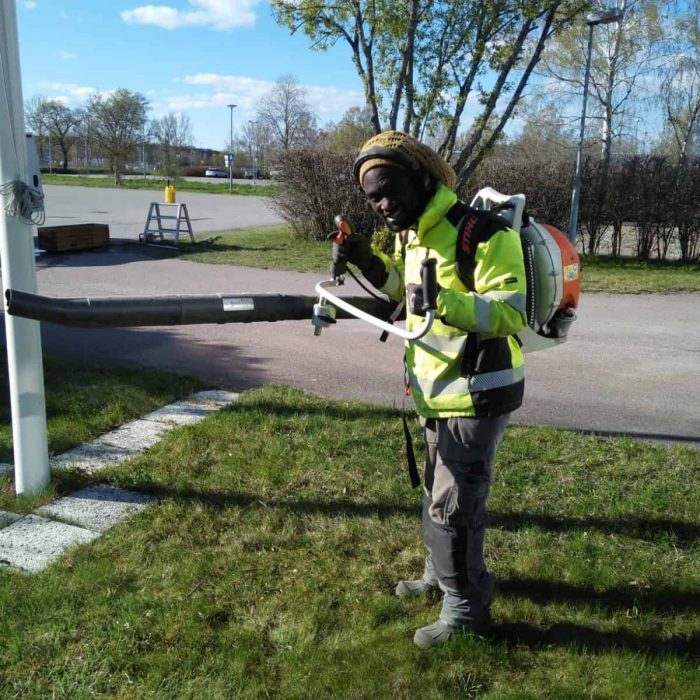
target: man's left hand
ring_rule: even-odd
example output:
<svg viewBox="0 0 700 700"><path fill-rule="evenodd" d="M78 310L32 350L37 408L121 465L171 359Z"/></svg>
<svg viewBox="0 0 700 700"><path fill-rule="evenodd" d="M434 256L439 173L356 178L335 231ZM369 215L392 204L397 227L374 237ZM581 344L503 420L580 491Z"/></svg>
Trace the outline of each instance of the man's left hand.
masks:
<svg viewBox="0 0 700 700"><path fill-rule="evenodd" d="M424 317L427 312L423 309L424 301L423 288L421 284L408 284L406 287L406 301L407 309L411 314Z"/></svg>

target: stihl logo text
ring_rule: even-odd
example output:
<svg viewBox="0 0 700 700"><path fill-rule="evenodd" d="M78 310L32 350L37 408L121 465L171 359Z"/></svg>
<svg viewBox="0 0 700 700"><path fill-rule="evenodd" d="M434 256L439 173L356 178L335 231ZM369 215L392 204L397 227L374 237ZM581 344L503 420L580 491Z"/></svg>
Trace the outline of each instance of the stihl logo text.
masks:
<svg viewBox="0 0 700 700"><path fill-rule="evenodd" d="M472 243L471 239L474 228L478 220L476 216L468 218L463 230L460 243L462 251L465 253L470 254L472 249Z"/></svg>

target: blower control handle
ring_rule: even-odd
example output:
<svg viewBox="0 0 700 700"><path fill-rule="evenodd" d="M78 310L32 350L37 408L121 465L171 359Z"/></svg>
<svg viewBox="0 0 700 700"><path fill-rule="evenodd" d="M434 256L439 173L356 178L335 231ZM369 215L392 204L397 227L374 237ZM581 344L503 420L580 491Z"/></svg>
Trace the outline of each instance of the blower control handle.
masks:
<svg viewBox="0 0 700 700"><path fill-rule="evenodd" d="M345 217L341 214L334 217L334 222L338 229L337 233L331 233L328 238L333 238L333 253L330 272L332 279L336 280L339 284L343 283L344 276L347 271L347 252L343 247L347 239L353 235L352 227Z"/></svg>
<svg viewBox="0 0 700 700"><path fill-rule="evenodd" d="M338 229L338 232L334 238L334 242L341 246L344 243L345 239L353 234L352 227L345 217L341 214L335 216L334 222Z"/></svg>
<svg viewBox="0 0 700 700"><path fill-rule="evenodd" d="M423 301L422 310L425 312L437 309L437 298L439 291L437 280L436 267L437 261L433 258L422 260L421 278L422 280Z"/></svg>

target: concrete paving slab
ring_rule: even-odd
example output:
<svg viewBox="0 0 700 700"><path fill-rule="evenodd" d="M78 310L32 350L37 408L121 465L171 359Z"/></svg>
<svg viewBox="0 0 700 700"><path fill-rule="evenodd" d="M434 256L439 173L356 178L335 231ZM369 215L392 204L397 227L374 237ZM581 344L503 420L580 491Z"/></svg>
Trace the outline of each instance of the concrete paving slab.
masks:
<svg viewBox="0 0 700 700"><path fill-rule="evenodd" d="M154 497L102 484L81 489L67 496L62 497L36 510L38 514L82 527L89 530L102 533L129 516L144 509L148 505L157 501Z"/></svg>
<svg viewBox="0 0 700 700"><path fill-rule="evenodd" d="M108 445L119 448L137 451L142 451L154 445L162 439L165 433L169 431L173 426L165 423L139 419L125 424L119 428L104 434L95 439L93 443Z"/></svg>
<svg viewBox="0 0 700 700"><path fill-rule="evenodd" d="M208 404L184 400L172 403L143 416L142 420L164 422L179 425L188 425L195 424L211 414L219 410L220 406L212 403Z"/></svg>
<svg viewBox="0 0 700 700"><path fill-rule="evenodd" d="M195 393L195 400L214 403L221 405L227 405L238 400L240 396L240 394L228 391L220 390L211 390L207 391L203 391Z"/></svg>
<svg viewBox="0 0 700 700"><path fill-rule="evenodd" d="M51 459L50 463L52 467L76 467L90 473L121 463L138 454L138 450L91 442L77 447Z"/></svg>
<svg viewBox="0 0 700 700"><path fill-rule="evenodd" d="M13 513L6 511L0 511L0 529L5 527L9 525L23 517L21 515Z"/></svg>
<svg viewBox="0 0 700 700"><path fill-rule="evenodd" d="M0 564L35 572L40 571L57 559L70 546L88 543L99 537L99 533L76 526L54 521L35 515L27 515L0 531Z"/></svg>

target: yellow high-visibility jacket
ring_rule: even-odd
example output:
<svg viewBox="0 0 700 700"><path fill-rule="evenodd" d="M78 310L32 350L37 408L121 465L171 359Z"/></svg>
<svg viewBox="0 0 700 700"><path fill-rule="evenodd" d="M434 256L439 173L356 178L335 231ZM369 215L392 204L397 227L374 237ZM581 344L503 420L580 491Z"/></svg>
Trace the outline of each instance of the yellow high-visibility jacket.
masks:
<svg viewBox="0 0 700 700"><path fill-rule="evenodd" d="M519 234L492 216L473 244L473 291L467 288L456 272L457 228L445 217L457 200L457 194L441 184L418 221L417 229L397 234L393 256L386 255L374 247L373 251L385 264L388 276L381 290L397 302L403 298L406 284L421 283L421 262L427 258L435 258L439 291L436 318L428 334L420 339L406 343L406 363L412 391L419 415L427 418L457 416L497 416L514 410L521 405L524 386L524 358L515 335L526 326L526 277ZM406 328L412 330L420 326L424 319L407 313Z"/></svg>

